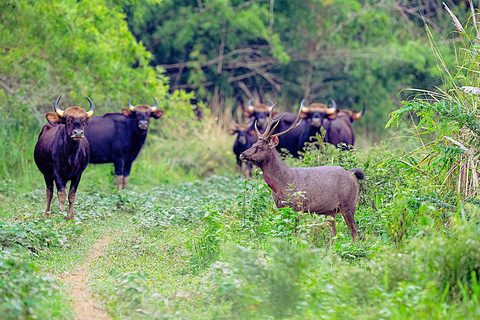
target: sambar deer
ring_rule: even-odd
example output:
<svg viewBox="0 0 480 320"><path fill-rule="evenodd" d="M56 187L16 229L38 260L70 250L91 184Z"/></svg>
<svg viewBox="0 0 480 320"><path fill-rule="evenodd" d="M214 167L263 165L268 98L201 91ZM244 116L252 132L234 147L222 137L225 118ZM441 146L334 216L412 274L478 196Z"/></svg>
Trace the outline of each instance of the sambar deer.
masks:
<svg viewBox="0 0 480 320"><path fill-rule="evenodd" d="M308 212L334 217L329 221L334 236L336 235L335 220L336 215L341 212L351 232L354 244L357 240L357 228L354 217L360 185L357 181L365 178L365 174L362 170L357 168L346 170L339 166L324 166L304 168L293 168L284 163L275 147L279 144L279 136L286 134L298 126L301 120L299 114L291 127L284 131L274 134L273 133L281 118L272 119L273 107L263 135L255 125L258 140L251 148L243 152L240 156L242 160L251 162L261 168L266 183L272 189L274 201L279 208L287 206L298 212Z"/></svg>

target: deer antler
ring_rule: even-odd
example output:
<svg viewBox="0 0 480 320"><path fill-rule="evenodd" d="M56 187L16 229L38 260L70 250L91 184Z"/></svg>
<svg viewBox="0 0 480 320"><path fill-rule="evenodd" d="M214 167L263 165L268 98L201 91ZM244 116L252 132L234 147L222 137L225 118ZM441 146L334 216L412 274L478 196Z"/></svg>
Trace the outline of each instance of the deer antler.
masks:
<svg viewBox="0 0 480 320"><path fill-rule="evenodd" d="M268 140L271 136L274 130L278 125L280 121L285 115L285 113L277 119L273 120L272 113L276 106L276 102L272 107L269 113L269 120L268 120L266 128L263 134L260 133L257 126L257 122L255 122L255 128L257 135L259 139Z"/></svg>
<svg viewBox="0 0 480 320"><path fill-rule="evenodd" d="M291 127L284 131L276 134L274 136L280 137L278 136L284 135L288 133L294 129L298 126L299 126L302 120L301 118L300 120L300 115L302 111L301 107L297 116L297 117ZM281 119L280 117L279 121Z"/></svg>

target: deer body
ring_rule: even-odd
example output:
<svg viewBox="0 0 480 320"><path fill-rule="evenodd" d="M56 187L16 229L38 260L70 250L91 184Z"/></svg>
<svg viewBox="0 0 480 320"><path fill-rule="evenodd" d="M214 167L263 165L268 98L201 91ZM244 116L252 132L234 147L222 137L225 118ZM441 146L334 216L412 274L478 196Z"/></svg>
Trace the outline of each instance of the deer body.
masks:
<svg viewBox="0 0 480 320"><path fill-rule="evenodd" d="M252 147L241 154L241 159L250 161L262 169L265 181L272 190L275 203L279 208L289 206L294 210L326 215L335 218L337 214L341 212L351 232L354 243L356 243L357 235L357 229L354 216L359 190L357 179L362 179L366 176L361 169L346 170L338 166L325 166L305 168L292 168L285 164L275 148L279 141L278 135L285 134L296 126L298 121L287 131L273 135L272 121L271 119L264 134L257 132L258 140ZM335 221L330 219L333 234L336 235Z"/></svg>

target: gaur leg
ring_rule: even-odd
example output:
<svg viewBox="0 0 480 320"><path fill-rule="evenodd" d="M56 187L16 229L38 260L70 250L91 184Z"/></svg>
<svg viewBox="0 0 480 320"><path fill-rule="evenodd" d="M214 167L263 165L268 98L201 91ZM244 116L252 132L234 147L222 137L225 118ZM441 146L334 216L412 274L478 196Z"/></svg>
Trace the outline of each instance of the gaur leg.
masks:
<svg viewBox="0 0 480 320"><path fill-rule="evenodd" d="M251 163L249 162L247 162L246 165L246 175L245 175L247 179L251 179L253 176L253 167Z"/></svg>
<svg viewBox="0 0 480 320"><path fill-rule="evenodd" d="M55 182L57 189L57 194L59 202L60 210L62 212L66 211L65 210L66 194L65 190L66 184L59 176L55 177Z"/></svg>
<svg viewBox="0 0 480 320"><path fill-rule="evenodd" d="M124 173L125 161L121 157L117 157L114 162L114 168L117 187L117 188L120 192L123 188L124 182Z"/></svg>
<svg viewBox="0 0 480 320"><path fill-rule="evenodd" d="M129 176L131 169L133 161L131 161L127 160L125 164L124 171L124 178L122 188L125 190L129 180Z"/></svg>
<svg viewBox="0 0 480 320"><path fill-rule="evenodd" d="M44 175L44 179L46 184L46 206L44 215L47 216L49 216L50 209L53 196L54 180L52 176L50 176Z"/></svg>
<svg viewBox="0 0 480 320"><path fill-rule="evenodd" d="M122 175L115 175L117 188L120 192L121 191L123 186L124 180L124 176Z"/></svg>
<svg viewBox="0 0 480 320"><path fill-rule="evenodd" d="M341 206L340 210L351 232L353 240L353 244L357 242L357 228L356 223L354 219L354 210L347 208L342 208Z"/></svg>
<svg viewBox="0 0 480 320"><path fill-rule="evenodd" d="M73 178L71 182L68 196L69 206L68 214L66 220L69 220L74 219L74 206L76 191L80 180L80 176Z"/></svg>
<svg viewBox="0 0 480 320"><path fill-rule="evenodd" d="M130 176L124 176L123 185L123 189L126 189L127 183L128 185L129 177Z"/></svg>
<svg viewBox="0 0 480 320"><path fill-rule="evenodd" d="M57 187L57 194L59 202L60 211L63 212L65 211L66 194L64 186L62 189L58 189Z"/></svg>
<svg viewBox="0 0 480 320"><path fill-rule="evenodd" d="M237 172L242 173L240 174L244 175L242 164L242 162L239 158L238 155L236 161L237 167L236 165L237 171Z"/></svg>

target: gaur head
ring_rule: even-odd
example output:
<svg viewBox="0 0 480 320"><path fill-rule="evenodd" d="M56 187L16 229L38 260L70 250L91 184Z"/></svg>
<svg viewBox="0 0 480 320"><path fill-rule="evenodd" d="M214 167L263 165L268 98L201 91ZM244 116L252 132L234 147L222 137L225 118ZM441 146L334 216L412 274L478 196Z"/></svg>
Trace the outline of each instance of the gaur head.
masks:
<svg viewBox="0 0 480 320"><path fill-rule="evenodd" d="M302 100L300 110L300 117L306 121L310 122L312 126L317 127L322 126L323 120L327 115L335 113L335 107L329 107L322 103L312 103L307 108L304 104L304 100Z"/></svg>
<svg viewBox="0 0 480 320"><path fill-rule="evenodd" d="M261 104L253 105L251 104L255 101L252 99L248 101L248 106L244 114L252 120L256 122L259 128L262 130L264 129L270 112L273 108L274 104L272 100L267 100L265 101L269 104Z"/></svg>
<svg viewBox="0 0 480 320"><path fill-rule="evenodd" d="M153 97L155 104L154 106L142 105L133 106L131 102L133 101L131 96L128 102L129 105L129 109L122 109L122 113L127 117L135 118L137 122L137 125L140 130L147 130L149 126L150 117L158 119L163 115L164 111L162 110L158 110L158 103L155 97Z"/></svg>
<svg viewBox="0 0 480 320"><path fill-rule="evenodd" d="M273 153L277 152L275 148L279 142L279 137L286 134L295 128L301 123L302 119L300 120L301 108L298 115L291 127L284 131L279 133L273 134L276 127L285 114L285 113L277 119L273 120L272 117L272 113L275 107L275 104L269 114L269 119L266 125L265 131L263 134L259 132L256 122L255 124L255 128L258 139L257 142L252 145L252 147L240 154L240 159L244 161L249 161L258 166L260 166L264 163L266 163L272 159L276 155Z"/></svg>
<svg viewBox="0 0 480 320"><path fill-rule="evenodd" d="M351 123L352 121L358 120L364 115L365 111L365 106L363 106L363 108L361 112L353 111L346 109L339 110L339 111L331 115L329 115L329 119L332 120L338 117L341 117L349 119Z"/></svg>
<svg viewBox="0 0 480 320"><path fill-rule="evenodd" d="M88 96L86 97L90 104L90 110L87 112L82 108L74 106L65 109L65 111L61 110L58 104L60 99L62 96L61 94L56 100L54 107L55 109L55 113L49 113L45 116L47 120L51 125L56 126L61 124L65 125L66 132L67 136L75 141L79 141L84 138L84 128L87 123L89 118L94 114L95 107L92 101Z"/></svg>
<svg viewBox="0 0 480 320"><path fill-rule="evenodd" d="M233 123L232 127L229 130L229 135L233 135L237 134L237 142L242 145L246 145L248 141L248 137L250 134L250 136L255 134L255 130L251 129L250 128L250 124L239 124Z"/></svg>

